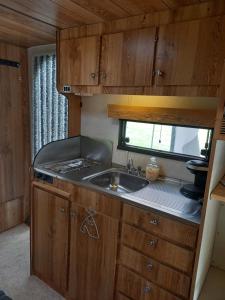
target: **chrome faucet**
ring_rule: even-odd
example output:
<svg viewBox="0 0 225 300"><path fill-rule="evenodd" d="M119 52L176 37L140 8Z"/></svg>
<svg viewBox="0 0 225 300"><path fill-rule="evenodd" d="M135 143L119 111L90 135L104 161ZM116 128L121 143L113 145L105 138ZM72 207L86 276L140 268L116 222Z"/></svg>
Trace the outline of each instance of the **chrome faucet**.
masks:
<svg viewBox="0 0 225 300"><path fill-rule="evenodd" d="M139 165L136 169L134 166L133 159L129 158L131 159L128 160L127 167L128 174L135 175L141 177L143 177L143 172L141 167Z"/></svg>
<svg viewBox="0 0 225 300"><path fill-rule="evenodd" d="M135 168L134 169L133 159L130 158L127 163L127 169L129 174L132 174L132 172Z"/></svg>

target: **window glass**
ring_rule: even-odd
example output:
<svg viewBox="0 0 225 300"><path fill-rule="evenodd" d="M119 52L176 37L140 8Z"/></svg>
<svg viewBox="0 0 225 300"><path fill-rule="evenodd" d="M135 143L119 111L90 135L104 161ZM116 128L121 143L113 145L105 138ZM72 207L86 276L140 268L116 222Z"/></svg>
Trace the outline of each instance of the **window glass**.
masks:
<svg viewBox="0 0 225 300"><path fill-rule="evenodd" d="M212 129L179 126L171 125L147 123L121 120L120 123L120 132L118 148L138 152L151 153L155 151L162 156L168 155L175 156L178 158L186 158L191 157L206 158L208 157L211 143Z"/></svg>

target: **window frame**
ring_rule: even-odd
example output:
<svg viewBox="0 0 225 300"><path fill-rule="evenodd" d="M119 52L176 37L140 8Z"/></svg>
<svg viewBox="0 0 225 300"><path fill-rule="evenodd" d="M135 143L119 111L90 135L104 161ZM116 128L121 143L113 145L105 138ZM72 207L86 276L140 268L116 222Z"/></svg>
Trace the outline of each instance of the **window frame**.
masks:
<svg viewBox="0 0 225 300"><path fill-rule="evenodd" d="M135 120L131 120L119 119L119 129L118 142L117 149L137 153L148 155L156 156L164 158L171 159L179 161L186 161L194 159L205 161L208 161L210 156L212 141L214 130L213 128L184 125L176 124L169 124L154 122L148 122ZM207 159L205 158L196 156L180 154L181 153L170 152L161 150L157 150L149 148L150 149L140 147L127 145L124 141L125 137L126 130L126 126L127 122L131 122L142 123L151 124L162 125L175 126L191 128L207 129L211 130L211 136L209 146L209 155ZM171 149L173 148L174 140L175 136L171 144Z"/></svg>

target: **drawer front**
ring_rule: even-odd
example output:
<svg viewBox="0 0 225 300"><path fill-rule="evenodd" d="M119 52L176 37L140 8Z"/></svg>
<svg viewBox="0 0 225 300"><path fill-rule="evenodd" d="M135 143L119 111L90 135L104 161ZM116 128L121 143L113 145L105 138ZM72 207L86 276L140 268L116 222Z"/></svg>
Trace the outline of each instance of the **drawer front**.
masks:
<svg viewBox="0 0 225 300"><path fill-rule="evenodd" d="M125 204L123 212L123 220L126 222L136 226L149 232L187 247L194 249L196 246L197 237L198 233L198 226L193 226L181 223L181 222L173 220L151 212L147 211Z"/></svg>
<svg viewBox="0 0 225 300"><path fill-rule="evenodd" d="M126 267L133 270L149 280L170 291L173 293L188 299L191 281L190 277L185 275L162 264L161 264L154 260L134 250L122 245L120 253L120 263Z"/></svg>
<svg viewBox="0 0 225 300"><path fill-rule="evenodd" d="M180 300L179 298L160 288L149 281L145 280L141 276L137 275L131 271L122 266L119 266L118 278L117 285L117 290L122 293L134 300Z"/></svg>
<svg viewBox="0 0 225 300"><path fill-rule="evenodd" d="M91 190L86 188L78 188L77 192L77 196L75 200L76 203L86 208L90 208L95 210L95 211L106 215L114 218L119 219L121 215L121 202L117 199L107 196L104 194L97 192Z"/></svg>
<svg viewBox="0 0 225 300"><path fill-rule="evenodd" d="M180 247L157 237L144 232L129 225L123 223L122 228L122 243L145 254L150 257L170 266L187 273L190 274L192 273L194 257L194 252Z"/></svg>

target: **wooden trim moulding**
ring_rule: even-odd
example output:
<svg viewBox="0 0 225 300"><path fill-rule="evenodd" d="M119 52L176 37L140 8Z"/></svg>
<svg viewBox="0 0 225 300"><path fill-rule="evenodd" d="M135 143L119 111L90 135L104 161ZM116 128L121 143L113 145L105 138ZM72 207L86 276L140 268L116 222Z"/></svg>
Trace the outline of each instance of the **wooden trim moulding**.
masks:
<svg viewBox="0 0 225 300"><path fill-rule="evenodd" d="M211 194L210 199L213 200L224 202L225 202L225 186L221 183L219 182L215 189L213 190Z"/></svg>
<svg viewBox="0 0 225 300"><path fill-rule="evenodd" d="M127 120L142 121L150 122L176 125L197 126L209 128L214 128L216 117L216 110L191 109L164 108L154 107L131 106L127 105L116 105L108 104L108 117L110 118Z"/></svg>
<svg viewBox="0 0 225 300"><path fill-rule="evenodd" d="M53 186L51 186L45 183L34 181L32 183L32 187L34 187L38 188L47 192L49 192L59 197L61 197L68 200L69 198L70 200L71 194L67 192L57 188Z"/></svg>
<svg viewBox="0 0 225 300"><path fill-rule="evenodd" d="M80 135L81 131L81 97L73 94L65 94L68 100L68 136L71 137Z"/></svg>

